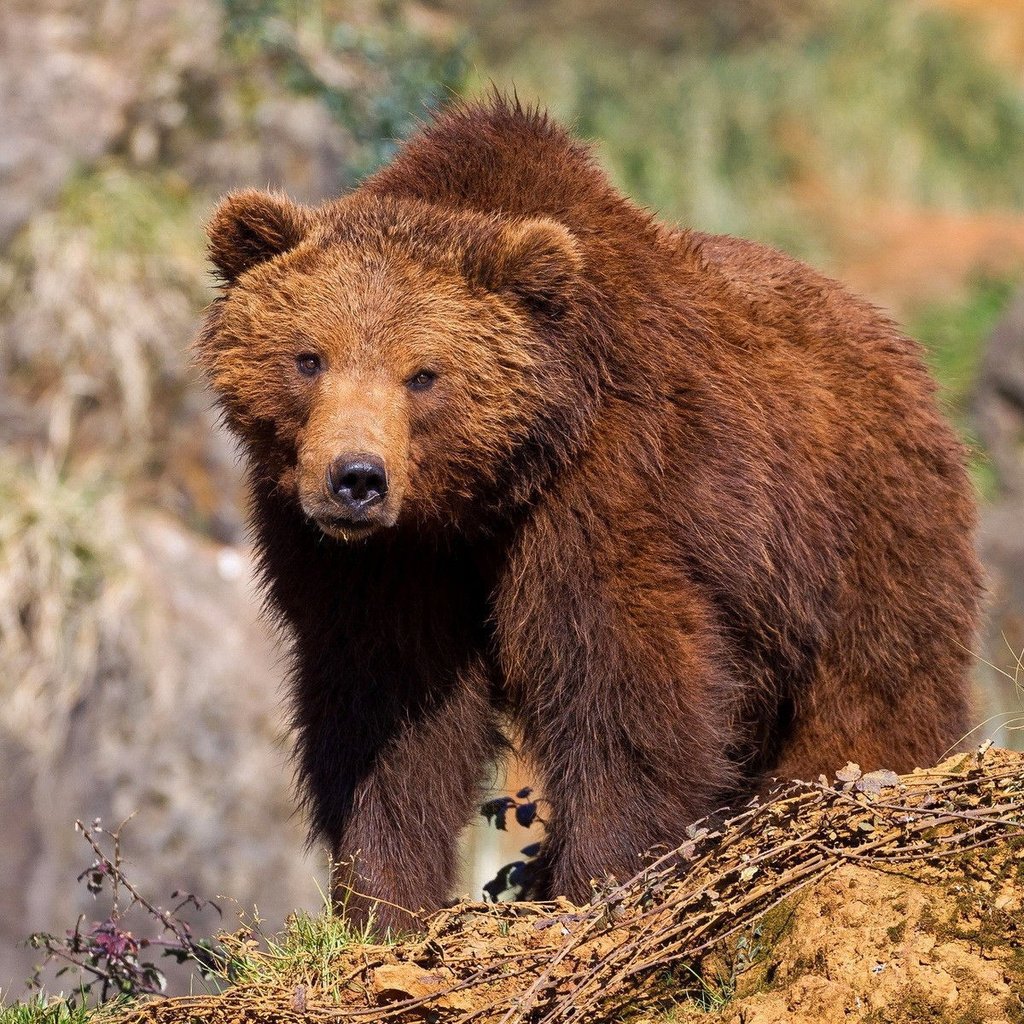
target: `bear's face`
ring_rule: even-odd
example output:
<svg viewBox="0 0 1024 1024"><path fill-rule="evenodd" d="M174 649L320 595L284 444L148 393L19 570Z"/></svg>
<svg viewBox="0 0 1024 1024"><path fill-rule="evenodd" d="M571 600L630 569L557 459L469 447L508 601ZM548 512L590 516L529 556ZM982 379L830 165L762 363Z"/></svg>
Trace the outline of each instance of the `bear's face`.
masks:
<svg viewBox="0 0 1024 1024"><path fill-rule="evenodd" d="M266 193L249 192L227 198L210 224L211 256L227 286L211 309L197 348L230 423L257 462L325 533L341 540L361 539L406 517L423 523L458 524L487 508L526 500L579 433L592 388L563 350L573 329L574 293L581 287L579 247L566 229L547 219L508 222L472 214L447 214L421 204L344 201L313 211Z"/></svg>

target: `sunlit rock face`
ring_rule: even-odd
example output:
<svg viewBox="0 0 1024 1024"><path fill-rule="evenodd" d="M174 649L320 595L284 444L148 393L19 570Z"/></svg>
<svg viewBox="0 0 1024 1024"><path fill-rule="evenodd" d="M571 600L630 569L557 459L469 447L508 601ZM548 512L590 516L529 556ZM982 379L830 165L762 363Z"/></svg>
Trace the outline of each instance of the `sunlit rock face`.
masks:
<svg viewBox="0 0 1024 1024"><path fill-rule="evenodd" d="M35 954L14 948L32 930L64 931L83 912L88 921L104 913L103 896L96 902L74 880L92 855L72 824L100 817L108 829L135 815L122 831L129 878L156 902L168 906L173 890L224 897L225 924L232 925L238 910L258 906L265 919L279 923L293 908L317 906L317 858L305 858L299 822L292 813L275 654L250 583L251 568L244 550L207 541L160 512L126 517L118 541L124 562L108 566L105 592L87 613L95 643L93 670L49 680L29 677L13 687L5 680L4 710L0 715L0 747L5 783L0 792L4 873L0 897L0 977L6 990L20 991ZM209 933L221 924L214 913L190 916Z"/></svg>

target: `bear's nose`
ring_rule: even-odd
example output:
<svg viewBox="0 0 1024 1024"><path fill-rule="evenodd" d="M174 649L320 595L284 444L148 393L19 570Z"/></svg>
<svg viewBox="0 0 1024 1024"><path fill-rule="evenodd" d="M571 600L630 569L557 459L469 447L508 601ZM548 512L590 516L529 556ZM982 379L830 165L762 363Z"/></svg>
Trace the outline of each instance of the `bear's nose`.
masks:
<svg viewBox="0 0 1024 1024"><path fill-rule="evenodd" d="M335 499L351 513L358 513L382 501L388 490L386 471L382 461L373 456L360 455L356 457L342 456L333 461L328 471L328 484Z"/></svg>

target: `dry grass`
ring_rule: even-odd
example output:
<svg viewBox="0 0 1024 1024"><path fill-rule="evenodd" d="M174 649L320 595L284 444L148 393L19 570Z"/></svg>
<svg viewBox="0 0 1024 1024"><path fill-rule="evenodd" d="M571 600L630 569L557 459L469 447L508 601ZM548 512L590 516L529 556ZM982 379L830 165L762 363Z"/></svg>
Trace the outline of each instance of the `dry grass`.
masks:
<svg viewBox="0 0 1024 1024"><path fill-rule="evenodd" d="M143 556L130 524L127 488L144 473L168 431L190 379L185 350L205 293L200 218L187 191L173 179L108 169L76 179L53 211L37 215L0 265L0 367L5 377L2 399L31 425L30 437L1 457L0 481L0 727L18 737L44 765L61 749L72 713L99 675L112 670L142 680L153 674L152 658L144 656Z"/></svg>
<svg viewBox="0 0 1024 1024"><path fill-rule="evenodd" d="M139 594L132 569L137 550L130 537L121 496L100 474L65 477L51 457L23 463L5 455L0 460L0 725L27 745L44 764L62 747L70 716L104 661L118 660L133 643L128 635Z"/></svg>
<svg viewBox="0 0 1024 1024"><path fill-rule="evenodd" d="M73 452L118 448L117 457L109 460L123 474L139 467L150 442L162 439L174 406L191 375L186 363L187 343L206 295L200 215L185 186L169 175L130 174L115 168L82 177L67 190L57 210L35 216L0 268L0 365L6 373L8 386L22 401L41 410L46 427L45 446L62 460Z"/></svg>

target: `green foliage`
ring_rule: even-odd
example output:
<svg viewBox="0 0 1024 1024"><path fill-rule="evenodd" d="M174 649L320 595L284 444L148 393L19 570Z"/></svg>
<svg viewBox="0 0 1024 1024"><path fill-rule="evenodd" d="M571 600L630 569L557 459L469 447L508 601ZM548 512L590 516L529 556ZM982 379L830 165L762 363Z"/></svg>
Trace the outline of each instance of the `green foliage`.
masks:
<svg viewBox="0 0 1024 1024"><path fill-rule="evenodd" d="M1013 79L990 64L966 25L944 12L879 0L843 0L831 6L832 13L796 35L782 35L757 47L727 46L714 50L685 41L671 52L629 48L580 34L554 42L541 35L498 70L499 79L514 80L521 95L535 96L595 140L614 178L626 191L667 218L705 229L759 238L806 257L820 259L830 252L827 210L865 200L967 206L998 204L1024 206L1024 95Z"/></svg>
<svg viewBox="0 0 1024 1024"><path fill-rule="evenodd" d="M0 1007L0 1024L78 1024L89 1020L87 1011L73 1008L63 999L52 1001L40 996L25 1003L18 1003L5 1007Z"/></svg>
<svg viewBox="0 0 1024 1024"><path fill-rule="evenodd" d="M384 4L377 17L365 24L354 23L345 4L328 0L222 0L226 22L226 49L242 59L264 58L293 93L318 97L357 144L348 168L348 184L354 184L392 157L400 141L414 129L417 120L448 97L460 93L467 67L465 40L440 41L411 27L401 3Z"/></svg>
<svg viewBox="0 0 1024 1024"><path fill-rule="evenodd" d="M970 468L977 492L989 499L997 489L991 466L969 423L969 401L987 339L1014 293L1014 283L1007 279L983 277L976 280L966 295L950 301L932 303L920 308L910 317L909 332L925 345L927 360L938 381L940 403L957 425L970 450Z"/></svg>
<svg viewBox="0 0 1024 1024"><path fill-rule="evenodd" d="M929 363L939 382L943 401L954 414L962 418L966 412L972 386L977 374L986 341L1012 297L1015 285L1012 280L986 277L981 277L974 282L966 296L950 301L932 303L917 310L910 318L910 332L925 344Z"/></svg>
<svg viewBox="0 0 1024 1024"><path fill-rule="evenodd" d="M138 170L129 171L112 163L71 179L60 200L57 218L62 226L87 232L92 251L112 254L130 252L138 256L155 253L172 265L184 263L192 270L202 255L203 245L201 221L192 189L184 179L169 171L152 173Z"/></svg>

